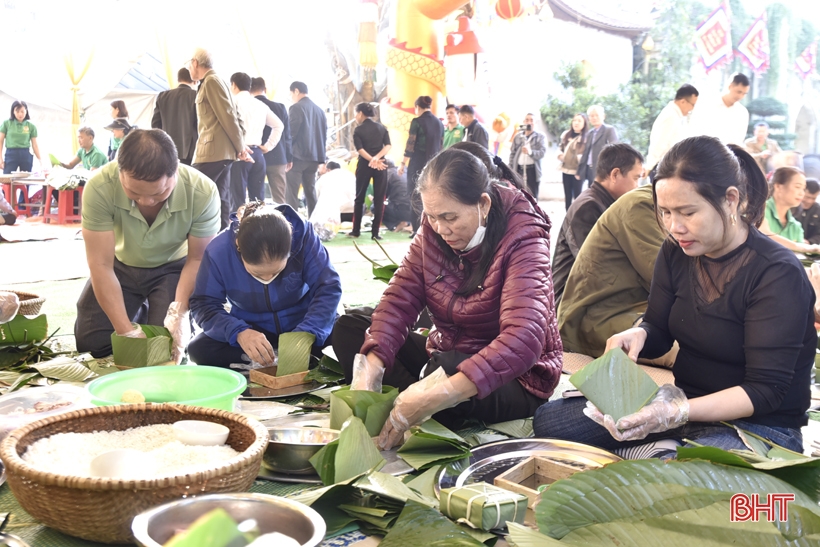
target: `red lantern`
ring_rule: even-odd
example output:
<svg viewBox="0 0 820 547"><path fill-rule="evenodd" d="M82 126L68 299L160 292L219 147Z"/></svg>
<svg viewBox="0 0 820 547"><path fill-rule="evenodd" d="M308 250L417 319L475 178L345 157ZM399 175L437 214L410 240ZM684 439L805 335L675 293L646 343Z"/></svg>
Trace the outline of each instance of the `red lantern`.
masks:
<svg viewBox="0 0 820 547"><path fill-rule="evenodd" d="M498 16L506 20L514 19L523 15L525 10L521 0L497 0L495 10Z"/></svg>

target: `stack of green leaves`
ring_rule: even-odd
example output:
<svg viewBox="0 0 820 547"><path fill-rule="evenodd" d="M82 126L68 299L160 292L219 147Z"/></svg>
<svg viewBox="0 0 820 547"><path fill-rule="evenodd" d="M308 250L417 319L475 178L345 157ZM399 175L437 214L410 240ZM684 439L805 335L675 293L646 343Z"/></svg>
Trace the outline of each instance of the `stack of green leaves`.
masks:
<svg viewBox="0 0 820 547"><path fill-rule="evenodd" d="M393 525L407 502L411 501L432 508L436 503L436 499L418 494L395 477L376 471L372 471L364 475L359 475L335 485L295 495L291 498L309 505L321 515L327 524L327 535L332 536L352 524L357 523L366 534L384 535Z"/></svg>
<svg viewBox="0 0 820 547"><path fill-rule="evenodd" d="M793 545L820 545L820 510L815 499L788 482L757 469L716 464L702 460L663 462L656 460L638 460L613 463L602 468L577 473L566 479L555 482L543 494L534 511L541 536L510 523L511 541L519 547L561 545L605 546L620 545L642 546ZM765 496L770 493L793 493L796 497L788 506L788 521L730 522L730 499L737 493Z"/></svg>
<svg viewBox="0 0 820 547"><path fill-rule="evenodd" d="M29 318L23 315L16 315L12 320L4 324L0 324L0 346L27 344L43 341L47 338L47 332L48 328L46 315L39 315L33 318Z"/></svg>
<svg viewBox="0 0 820 547"><path fill-rule="evenodd" d="M339 362L324 354L318 362L317 366L310 370L305 379L310 381L314 381L325 384L331 384L339 382L344 379L344 372Z"/></svg>
<svg viewBox="0 0 820 547"><path fill-rule="evenodd" d="M588 364L570 377L570 382L605 415L611 416L616 423L621 418L637 411L653 399L658 390L658 386L650 376L637 365L619 348L614 348Z"/></svg>
<svg viewBox="0 0 820 547"><path fill-rule="evenodd" d="M385 461L376 447L363 422L358 417L352 416L341 427L339 438L326 445L309 460L325 485L331 485L346 480L383 465Z"/></svg>
<svg viewBox="0 0 820 547"><path fill-rule="evenodd" d="M433 419L429 419L419 426L411 427L411 435L398 452L399 456L416 470L423 470L435 465L444 464L461 460L470 457L470 444L464 439L451 431Z"/></svg>
<svg viewBox="0 0 820 547"><path fill-rule="evenodd" d="M308 370L310 362L311 350L315 342L315 335L307 332L291 332L280 334L278 342L278 352L276 376L279 377L292 374L300 373Z"/></svg>
<svg viewBox="0 0 820 547"><path fill-rule="evenodd" d="M496 539L494 535L472 532L464 527L457 525L434 509L413 501L408 501L392 529L380 543L380 547L485 547L483 541L489 541L489 545L493 545Z"/></svg>
<svg viewBox="0 0 820 547"><path fill-rule="evenodd" d="M371 437L378 436L392 409L395 400L399 393L398 389L387 386L382 387L382 393L360 390L351 390L348 385L332 392L330 398L330 429L338 429L351 417L355 416L362 421Z"/></svg>

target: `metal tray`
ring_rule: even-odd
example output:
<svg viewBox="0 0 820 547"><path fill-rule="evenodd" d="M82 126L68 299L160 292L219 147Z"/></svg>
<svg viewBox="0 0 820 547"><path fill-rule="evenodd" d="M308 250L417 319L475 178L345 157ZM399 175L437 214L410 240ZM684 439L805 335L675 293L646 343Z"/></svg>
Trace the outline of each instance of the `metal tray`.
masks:
<svg viewBox="0 0 820 547"><path fill-rule="evenodd" d="M279 482L292 483L321 484L321 480L318 475L290 475L274 472L269 469L263 464L260 472L257 478ZM380 472L396 476L407 474L415 471L412 467L399 457L397 453L398 448L380 452L386 461L386 463Z"/></svg>
<svg viewBox="0 0 820 547"><path fill-rule="evenodd" d="M483 481L492 484L494 478L530 456L537 454L547 455L555 460L577 467L581 470L596 468L606 464L621 461L619 457L609 452L589 445L554 439L513 439L486 444L473 448L470 458L449 464L443 468L435 485L435 492L439 497L441 489L465 485Z"/></svg>
<svg viewBox="0 0 820 547"><path fill-rule="evenodd" d="M277 427L309 427L330 428L330 413L309 412L305 413L291 414L262 421L261 423L268 428Z"/></svg>
<svg viewBox="0 0 820 547"><path fill-rule="evenodd" d="M273 389L264 386L256 387L247 387L245 391L239 397L243 399L274 399L291 397L306 394L324 388L327 384L314 381L308 384L302 384L285 388Z"/></svg>

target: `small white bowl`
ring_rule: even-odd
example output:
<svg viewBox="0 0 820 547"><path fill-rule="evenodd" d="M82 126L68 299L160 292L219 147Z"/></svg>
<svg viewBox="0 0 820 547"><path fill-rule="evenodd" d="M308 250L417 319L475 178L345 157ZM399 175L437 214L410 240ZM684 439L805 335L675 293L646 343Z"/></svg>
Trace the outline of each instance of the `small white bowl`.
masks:
<svg viewBox="0 0 820 547"><path fill-rule="evenodd" d="M183 420L178 421L173 424L174 433L177 439L181 442L188 445L193 445L212 446L225 444L230 431L228 427L213 422L200 420Z"/></svg>
<svg viewBox="0 0 820 547"><path fill-rule="evenodd" d="M150 454L135 449L119 449L106 452L94 458L90 463L91 476L102 478L125 478L148 477L153 474L156 467L156 463Z"/></svg>

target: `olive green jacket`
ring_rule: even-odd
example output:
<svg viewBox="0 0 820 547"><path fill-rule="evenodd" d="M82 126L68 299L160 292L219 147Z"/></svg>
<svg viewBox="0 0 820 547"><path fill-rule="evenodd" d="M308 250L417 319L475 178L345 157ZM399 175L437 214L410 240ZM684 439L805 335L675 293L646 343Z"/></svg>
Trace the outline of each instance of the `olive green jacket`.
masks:
<svg viewBox="0 0 820 547"><path fill-rule="evenodd" d="M664 238L656 218L650 185L627 193L608 208L596 223L583 244L571 269L558 310L558 324L565 351L575 352L597 357L603 354L607 339L612 335L632 327L638 318L645 312L656 258Z"/></svg>
<svg viewBox="0 0 820 547"><path fill-rule="evenodd" d="M198 139L192 164L213 162L225 160L236 160L239 153L245 148L244 139L244 130L240 116L233 101L230 90L223 80L218 77L214 71L210 69L201 82L197 93L196 104Z"/></svg>

